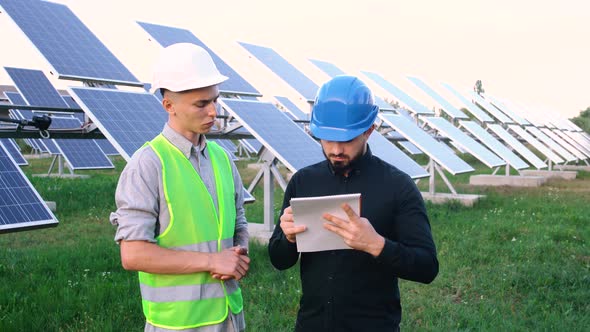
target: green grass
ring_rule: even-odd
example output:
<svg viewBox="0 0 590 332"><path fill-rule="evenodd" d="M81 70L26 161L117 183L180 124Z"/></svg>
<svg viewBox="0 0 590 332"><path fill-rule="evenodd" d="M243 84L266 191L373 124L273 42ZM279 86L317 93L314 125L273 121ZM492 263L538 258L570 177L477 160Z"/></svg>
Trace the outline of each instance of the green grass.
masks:
<svg viewBox="0 0 590 332"><path fill-rule="evenodd" d="M525 189L468 187L468 174L451 178L458 192L483 193L487 197L469 209L455 203L443 205L427 205L440 260L440 274L430 286L401 280L403 315L402 329L413 331L467 330L506 331L586 331L590 325L590 253L588 245L590 234L590 173L580 171L575 181L550 181L542 187ZM82 172L92 174L90 179L30 178L43 197L57 202L59 227L0 235L0 331L142 331L144 323L136 274L121 269L118 248L113 239L115 230L107 220L115 206L113 197L118 175L125 163L117 158L115 170ZM242 282L248 331L291 331L294 325L300 292L298 267L281 272L271 267L265 246L252 243L251 248L252 265L248 277ZM247 206L247 217L254 222L262 222L261 188L256 189L258 202ZM28 175L47 172L49 161L33 160L24 170ZM247 185L256 173L240 161L239 167ZM274 206L280 206L283 194L278 186ZM479 165L477 173L492 173ZM427 181L420 181L420 187L427 186ZM443 183L437 183L437 188L443 190Z"/></svg>

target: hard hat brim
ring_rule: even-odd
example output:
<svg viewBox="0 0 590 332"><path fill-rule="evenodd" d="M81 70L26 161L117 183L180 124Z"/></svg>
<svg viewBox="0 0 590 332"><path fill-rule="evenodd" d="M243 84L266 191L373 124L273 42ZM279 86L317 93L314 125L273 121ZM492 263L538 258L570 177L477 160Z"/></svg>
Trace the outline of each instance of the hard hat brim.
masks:
<svg viewBox="0 0 590 332"><path fill-rule="evenodd" d="M310 129L313 136L319 139L329 141L340 142L344 142L349 141L359 136L371 127L355 129L354 130L330 127L321 127L314 124L310 124Z"/></svg>
<svg viewBox="0 0 590 332"><path fill-rule="evenodd" d="M220 84L229 79L228 77L220 74L215 76L214 76L205 81L201 79L192 79L187 81L170 83L164 85L158 82L154 82L154 85L150 88L150 93L153 94L158 90L162 88L174 92L179 92L191 90L208 87Z"/></svg>

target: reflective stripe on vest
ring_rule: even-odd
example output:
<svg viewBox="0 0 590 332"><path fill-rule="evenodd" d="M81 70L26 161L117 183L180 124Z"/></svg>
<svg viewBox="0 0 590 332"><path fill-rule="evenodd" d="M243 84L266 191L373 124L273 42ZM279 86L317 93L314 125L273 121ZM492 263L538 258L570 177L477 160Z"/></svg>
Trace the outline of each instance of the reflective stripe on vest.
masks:
<svg viewBox="0 0 590 332"><path fill-rule="evenodd" d="M224 150L213 142L208 142L207 146L214 175L218 204L218 210L214 205L213 199L199 175L185 155L161 135L157 135L149 144L162 163L162 174L163 190L170 215L169 225L156 239L159 246L175 250L207 252L217 252L233 246L236 214L235 201L235 190L230 162ZM149 323L155 326L171 329L183 329L222 323L227 317L229 307L234 314L242 311L243 303L240 289L236 280L221 281L212 278L209 272L175 275L168 275L139 272L140 285L144 315Z"/></svg>

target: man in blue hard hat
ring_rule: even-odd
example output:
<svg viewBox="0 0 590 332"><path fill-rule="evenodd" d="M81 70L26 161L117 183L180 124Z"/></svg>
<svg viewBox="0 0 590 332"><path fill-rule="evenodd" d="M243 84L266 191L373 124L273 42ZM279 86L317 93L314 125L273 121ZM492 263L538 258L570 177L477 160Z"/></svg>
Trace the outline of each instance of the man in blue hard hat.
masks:
<svg viewBox="0 0 590 332"><path fill-rule="evenodd" d="M338 76L322 85L318 92L312 111L310 126L311 133L320 140L326 160L302 169L293 175L286 189L280 219L269 241L268 247L272 265L281 270L293 267L301 256L300 268L302 287L302 294L295 331L397 331L401 320L401 309L398 278L425 283L431 283L438 273L438 260L427 214L421 194L409 176L372 154L367 141L373 130L378 110L370 90L361 80L352 76ZM348 220L325 214L325 228L339 235L352 250L334 250L297 253L297 234L306 231L305 226L294 226L293 215L289 202L291 198L361 193L361 210L358 216L346 203L343 208Z"/></svg>

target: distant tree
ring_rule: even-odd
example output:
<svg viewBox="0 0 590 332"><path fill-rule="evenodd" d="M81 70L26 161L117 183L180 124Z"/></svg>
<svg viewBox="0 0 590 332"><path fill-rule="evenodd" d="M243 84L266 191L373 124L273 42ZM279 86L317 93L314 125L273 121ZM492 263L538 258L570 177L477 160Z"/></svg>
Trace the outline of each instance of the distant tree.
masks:
<svg viewBox="0 0 590 332"><path fill-rule="evenodd" d="M590 107L588 107L584 110L580 111L579 115L575 117L570 119L570 120L587 133L590 133Z"/></svg>
<svg viewBox="0 0 590 332"><path fill-rule="evenodd" d="M474 86L474 91L479 95L480 95L486 92L485 91L483 87L483 84L481 80L477 80Z"/></svg>

